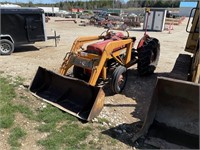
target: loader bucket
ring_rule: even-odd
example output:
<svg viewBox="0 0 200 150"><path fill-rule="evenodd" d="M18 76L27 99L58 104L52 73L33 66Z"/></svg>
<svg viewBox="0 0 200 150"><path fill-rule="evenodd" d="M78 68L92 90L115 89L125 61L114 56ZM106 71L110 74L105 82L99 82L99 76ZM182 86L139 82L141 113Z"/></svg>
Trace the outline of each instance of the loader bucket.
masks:
<svg viewBox="0 0 200 150"><path fill-rule="evenodd" d="M34 96L38 97L47 102L59 108L64 111L69 113L83 120L87 120L88 121L97 116L101 111L103 107L105 94L104 94L103 90L99 87L94 87L83 81L77 79L59 75L53 72L48 70L41 67L39 67L35 76L29 88L29 89Z"/></svg>
<svg viewBox="0 0 200 150"><path fill-rule="evenodd" d="M172 145L176 145L188 148L192 148L199 149L199 99L200 85L191 82L174 79L169 78L159 77L157 83L150 105L145 121L141 130L133 137L133 141L137 140L141 135L147 135L147 139L154 138L160 139L165 141L168 143L172 143ZM158 141L157 143L158 145L154 144L157 142L153 142L154 146L159 146Z"/></svg>

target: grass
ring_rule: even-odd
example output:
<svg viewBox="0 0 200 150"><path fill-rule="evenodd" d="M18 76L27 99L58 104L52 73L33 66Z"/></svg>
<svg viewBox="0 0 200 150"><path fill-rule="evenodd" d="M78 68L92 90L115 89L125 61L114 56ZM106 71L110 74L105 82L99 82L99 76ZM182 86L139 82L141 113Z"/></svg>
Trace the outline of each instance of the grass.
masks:
<svg viewBox="0 0 200 150"><path fill-rule="evenodd" d="M8 114L6 115L0 116L0 128L8 128L12 127L14 120L14 115L12 114Z"/></svg>
<svg viewBox="0 0 200 150"><path fill-rule="evenodd" d="M21 145L19 140L24 139L22 138L26 136L26 132L21 128L20 127L16 127L14 128L10 131L9 139L8 137L8 143L13 147L20 147Z"/></svg>
<svg viewBox="0 0 200 150"><path fill-rule="evenodd" d="M82 146L85 144L80 145L80 142L84 140L89 134L91 130L90 128L82 128L78 125L73 123L71 124L66 124L62 126L58 129L53 131L46 139L38 141L38 143L45 147L46 149L51 150L64 148L65 149L82 149L81 145Z"/></svg>
<svg viewBox="0 0 200 150"><path fill-rule="evenodd" d="M102 124L104 123L104 122L108 124L110 122L105 118L99 118L98 116L98 122Z"/></svg>
<svg viewBox="0 0 200 150"><path fill-rule="evenodd" d="M1 104L5 104L9 102L14 98L16 97L15 90L14 92L14 87L12 86L11 85L8 80L8 79L0 77L0 97L1 101L0 102Z"/></svg>
<svg viewBox="0 0 200 150"><path fill-rule="evenodd" d="M60 149L84 149L82 148L86 146L84 144L80 144L81 141L85 140L86 137L90 134L91 128L87 126L83 127L82 128L79 124L78 126L78 119L72 116L67 113L63 112L57 108L54 107L50 105L47 105L47 107L39 111L36 118L38 122L44 122L40 126L36 128L38 131L42 132L46 132L50 133L49 136L44 139L38 141L38 144L43 146L44 148L49 150Z"/></svg>
<svg viewBox="0 0 200 150"><path fill-rule="evenodd" d="M42 133L43 132L49 133L47 137L42 139L38 139L37 144L41 145L45 149L49 150L60 149L64 149L68 150L75 149L95 149L98 145L91 143L87 143L85 140L93 131L92 125L90 123L82 125L77 118L69 114L64 112L57 108L53 106L48 104L45 108L39 109L37 111L33 111L29 105L23 105L30 100L26 95L20 94L15 93L15 88L19 87L23 83L23 79L19 77L15 78L15 81L13 82L7 78L3 78L0 73L0 100L1 98L0 105L0 128L5 128L9 129L10 133L8 140L9 145L10 144L12 149L20 149L21 144L21 140L26 136L26 132L18 125L14 124L15 116L16 112L23 114L23 116L30 120L38 122L38 126L34 129ZM107 119L102 118L98 118L99 123L103 124L103 122L109 123ZM16 104L15 101L11 101L14 99L23 99L23 103L22 105L19 100Z"/></svg>
<svg viewBox="0 0 200 150"><path fill-rule="evenodd" d="M11 104L11 100L16 97L15 90L14 92L14 88L10 83L9 85L9 81L7 79L0 77L0 128L9 128L13 125L14 119L13 107L9 104Z"/></svg>
<svg viewBox="0 0 200 150"><path fill-rule="evenodd" d="M18 112L22 114L27 118L33 120L35 120L35 117L31 109L27 106L22 105L20 104L16 104L18 105L14 105L13 104L14 112Z"/></svg>
<svg viewBox="0 0 200 150"><path fill-rule="evenodd" d="M67 113L63 112L57 108L52 106L48 104L47 107L46 107L43 109L39 110L36 118L37 118L36 120L40 122L50 123L55 122L63 121L64 120L74 121L78 120L76 118L72 116Z"/></svg>
<svg viewBox="0 0 200 150"><path fill-rule="evenodd" d="M8 128L12 127L12 126L14 122L15 116L14 118L15 112L19 112L23 114L24 114L24 116L30 119L32 118L33 114L30 108L26 106L19 104L13 104L12 101L15 97L16 99L15 86L17 85L11 84L10 85L10 81L8 79L0 77L0 113L0 128ZM17 84L21 84L19 83L23 80L20 78L16 78L20 80L21 81L16 80Z"/></svg>
<svg viewBox="0 0 200 150"><path fill-rule="evenodd" d="M45 124L47 123L43 124L42 124L38 127L36 129L41 132L49 132L53 131L56 127L56 125L53 121L53 123L49 123Z"/></svg>
<svg viewBox="0 0 200 150"><path fill-rule="evenodd" d="M13 85L16 87L22 84L24 80L25 79L18 76L14 79L14 81Z"/></svg>
<svg viewBox="0 0 200 150"><path fill-rule="evenodd" d="M21 95L18 97L23 100L27 100L29 98L27 96Z"/></svg>
<svg viewBox="0 0 200 150"><path fill-rule="evenodd" d="M18 112L19 112L25 115L26 117L31 118L32 112L28 107L18 104L13 104L12 100L17 96L15 92L15 88L16 84L10 84L11 82L8 78L4 78L0 76L0 128L12 128L14 124L15 117L15 113ZM12 149L18 149L21 145L19 140L23 138L26 134L26 133L23 129L19 127L16 127L10 130L10 134L8 140L8 145L9 143L12 147ZM18 84L21 82L19 81L17 84Z"/></svg>

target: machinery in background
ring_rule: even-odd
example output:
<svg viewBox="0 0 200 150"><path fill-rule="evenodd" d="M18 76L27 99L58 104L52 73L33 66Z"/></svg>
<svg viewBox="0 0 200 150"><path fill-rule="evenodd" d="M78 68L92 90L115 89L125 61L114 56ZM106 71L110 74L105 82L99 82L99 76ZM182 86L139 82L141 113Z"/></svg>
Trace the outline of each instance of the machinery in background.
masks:
<svg viewBox="0 0 200 150"><path fill-rule="evenodd" d="M200 63L199 44L199 2L196 8L193 8L191 12L195 10L195 13L190 31L188 31L188 26L190 22L190 17L188 23L186 30L189 34L185 48L185 51L192 53L192 56L187 54L180 54L176 61L176 62L172 71L168 77L158 77L157 84L155 89L153 95L147 115L143 125L141 129L132 139L132 141L136 141L140 136L146 136L145 141L146 143L157 147L178 149L180 148L188 148L199 149L199 111L200 89ZM162 147L163 140L166 147Z"/></svg>

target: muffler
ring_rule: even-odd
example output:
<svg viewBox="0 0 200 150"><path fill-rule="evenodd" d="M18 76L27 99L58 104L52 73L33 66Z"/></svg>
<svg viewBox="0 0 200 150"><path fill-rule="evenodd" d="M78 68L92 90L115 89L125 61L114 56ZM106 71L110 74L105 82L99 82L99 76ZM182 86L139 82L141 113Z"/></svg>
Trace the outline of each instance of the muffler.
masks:
<svg viewBox="0 0 200 150"><path fill-rule="evenodd" d="M39 67L33 80L29 88L29 89L33 95L51 104L56 107L77 117L83 120L87 120L88 121L98 116L102 109L103 108L105 95L103 91L100 87L94 87L85 82L81 80L69 77L63 76L60 75L41 67Z"/></svg>
<svg viewBox="0 0 200 150"><path fill-rule="evenodd" d="M145 121L141 130L133 137L132 141L136 140L143 135L147 135L149 137L146 139L150 139L150 137L157 138L161 139L173 144L182 146L188 148L192 148L199 149L199 101L200 85L191 82L174 79L169 78L159 77L157 83L150 105ZM153 146L159 146L158 144Z"/></svg>

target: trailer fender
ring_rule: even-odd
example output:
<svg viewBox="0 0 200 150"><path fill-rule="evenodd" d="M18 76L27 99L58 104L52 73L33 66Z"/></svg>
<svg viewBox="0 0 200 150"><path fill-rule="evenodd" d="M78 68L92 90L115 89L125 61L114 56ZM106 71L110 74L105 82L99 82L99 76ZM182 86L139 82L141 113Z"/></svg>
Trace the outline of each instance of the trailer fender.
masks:
<svg viewBox="0 0 200 150"><path fill-rule="evenodd" d="M10 35L6 34L7 35L0 35L1 40L2 39L6 39L12 42L13 44L14 42L14 41L12 37Z"/></svg>

